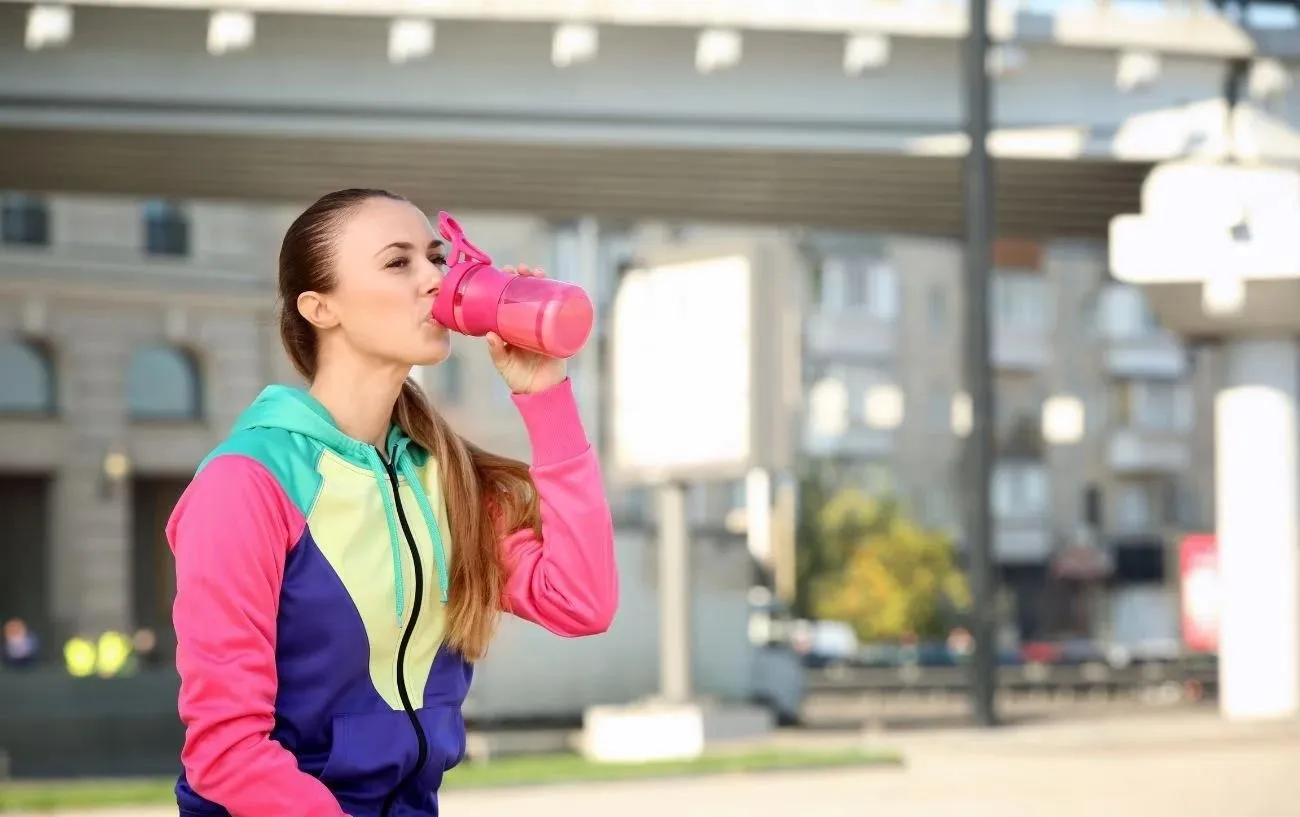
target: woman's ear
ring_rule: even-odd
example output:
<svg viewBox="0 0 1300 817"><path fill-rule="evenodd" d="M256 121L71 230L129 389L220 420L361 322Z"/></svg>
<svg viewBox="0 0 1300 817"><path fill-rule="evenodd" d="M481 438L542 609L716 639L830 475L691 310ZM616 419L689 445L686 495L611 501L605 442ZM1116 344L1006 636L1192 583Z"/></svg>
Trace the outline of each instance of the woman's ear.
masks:
<svg viewBox="0 0 1300 817"><path fill-rule="evenodd" d="M319 293L309 291L302 293L298 296L296 305L299 312L305 320L317 329L329 329L338 325L339 320L328 299Z"/></svg>

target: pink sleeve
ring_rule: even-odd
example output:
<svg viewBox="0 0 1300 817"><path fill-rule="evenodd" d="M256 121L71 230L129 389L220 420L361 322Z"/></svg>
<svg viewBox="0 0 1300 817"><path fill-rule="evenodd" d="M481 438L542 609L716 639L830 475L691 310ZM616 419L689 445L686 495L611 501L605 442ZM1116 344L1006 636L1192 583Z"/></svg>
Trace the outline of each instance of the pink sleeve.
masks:
<svg viewBox="0 0 1300 817"><path fill-rule="evenodd" d="M272 475L260 463L241 455L221 455L205 466L180 499L167 525L167 535L176 560L177 593L172 614L177 638L177 666L181 680L178 711L186 729L181 759L189 784L199 795L226 808L235 817L314 817L344 814L337 801L320 781L300 771L292 754L270 738L277 687L275 643L279 597L287 554L306 524Z"/></svg>
<svg viewBox="0 0 1300 817"><path fill-rule="evenodd" d="M507 610L556 634L571 637L601 634L610 627L617 608L619 593L612 520L597 455L585 436L569 379L537 394L513 395L526 427L533 449L532 475L539 495L541 510L541 538L529 530L508 535L503 542L508 572L506 592Z"/></svg>

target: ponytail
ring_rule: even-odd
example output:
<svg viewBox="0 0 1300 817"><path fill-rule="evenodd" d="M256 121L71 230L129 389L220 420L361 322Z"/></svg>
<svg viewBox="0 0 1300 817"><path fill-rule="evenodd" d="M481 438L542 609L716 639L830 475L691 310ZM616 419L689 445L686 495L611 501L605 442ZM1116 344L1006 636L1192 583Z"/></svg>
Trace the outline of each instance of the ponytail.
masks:
<svg viewBox="0 0 1300 817"><path fill-rule="evenodd" d="M502 612L506 570L499 547L501 535L530 528L540 534L540 519L537 495L526 463L487 452L456 434L439 414L433 410L421 388L409 377L403 384L392 418L414 442L426 450L438 462L443 498L447 506L452 546L445 643L471 661L483 658Z"/></svg>

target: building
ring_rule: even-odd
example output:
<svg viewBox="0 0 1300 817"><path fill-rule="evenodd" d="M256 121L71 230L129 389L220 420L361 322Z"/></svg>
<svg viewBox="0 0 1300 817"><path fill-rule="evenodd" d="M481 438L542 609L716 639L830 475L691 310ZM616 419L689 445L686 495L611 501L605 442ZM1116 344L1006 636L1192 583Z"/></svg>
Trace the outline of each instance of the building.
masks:
<svg viewBox="0 0 1300 817"><path fill-rule="evenodd" d="M201 457L226 433L236 417L266 383L299 381L280 351L274 320L274 255L294 208L67 196L8 195L3 198L3 242L0 246L0 475L5 567L0 573L4 615L22 615L41 633L61 636L113 627L147 626L166 631L170 618L171 568L161 528ZM478 344L463 343L452 363L438 368L431 387L452 423L475 441L505 453L526 457L527 445L508 396ZM464 218L477 239L511 257L543 257L549 252L550 228L538 219Z"/></svg>
<svg viewBox="0 0 1300 817"><path fill-rule="evenodd" d="M1004 586L1014 603L1014 621L1022 638L1088 630L1124 642L1177 636L1175 534L1211 529L1213 440L1210 396L1216 376L1213 356L1189 352L1155 322L1140 291L1109 280L1105 245L1099 242L1002 240L994 247L994 278L990 298L998 459L991 488L996 530L993 546ZM959 243L937 239L819 236L810 241L818 286L806 331L810 394L807 413L809 451L840 461L840 475L877 491L893 493L926 523L960 534L962 316L961 255ZM1065 603L1061 555L1086 542L1101 545L1113 568L1103 602L1084 615ZM1077 399L1085 409L1077 439L1047 442L1043 433L1044 405L1060 395ZM873 413L872 398L901 400L900 410Z"/></svg>

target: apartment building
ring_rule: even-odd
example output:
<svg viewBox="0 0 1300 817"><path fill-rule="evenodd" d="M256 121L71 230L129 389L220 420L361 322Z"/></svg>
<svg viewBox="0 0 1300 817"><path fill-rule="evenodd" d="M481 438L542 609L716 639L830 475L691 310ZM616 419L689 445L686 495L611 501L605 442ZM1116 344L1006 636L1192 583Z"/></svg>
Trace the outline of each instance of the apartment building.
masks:
<svg viewBox="0 0 1300 817"><path fill-rule="evenodd" d="M275 251L295 208L220 202L148 201L70 195L38 196L0 195L0 520L0 598L43 632L95 631L107 626L168 626L171 591L162 523L197 463L264 383L298 381L279 349L273 321ZM1206 527L1211 483L1208 399L1214 379L1211 357L1194 361L1153 323L1139 292L1107 282L1102 246L1062 243L1042 245L1000 242L992 296L999 461L992 488L998 528L995 551L1023 633L1033 635L1062 623L1052 605L1054 560L1062 550L1092 536L1114 557L1114 585L1130 588L1106 609L1172 609L1166 576L1171 532ZM961 318L960 249L949 240L783 232L807 258L808 300L804 338L806 383L805 452L845 480L901 499L924 521L960 534ZM650 248L752 229L640 223L548 222L535 217L458 213L473 239L501 259L540 259L556 277L583 282L607 305L621 270ZM526 457L526 440L481 344L461 341L451 362L419 375L457 429L494 450ZM694 487L689 512L702 536L725 548L740 536L732 511L745 505L743 482ZM593 436L602 441L607 328L603 324L572 373ZM1085 430L1078 441L1048 444L1040 432L1043 403L1064 394L1085 404ZM654 508L646 491L629 490L612 495L621 525L652 525Z"/></svg>
<svg viewBox="0 0 1300 817"><path fill-rule="evenodd" d="M1105 245L1062 241L1043 244L1006 240L997 242L989 301L992 325L991 356L995 374L996 463L991 491L996 530L993 546L1015 626L1023 638L1080 630L1130 642L1176 634L1176 598L1172 555L1178 532L1207 529L1212 502L1212 399L1216 360L1208 350L1191 354L1156 324L1139 291L1108 280ZM923 521L961 536L961 460L969 408L962 391L962 257L958 242L926 238L812 236L807 239L815 290L805 332L809 395L806 414L808 453L837 462L842 477L904 501ZM1084 544L1097 544L1110 561L1103 592L1082 612L1067 556ZM1044 433L1044 406L1083 406L1083 423L1065 435Z"/></svg>

